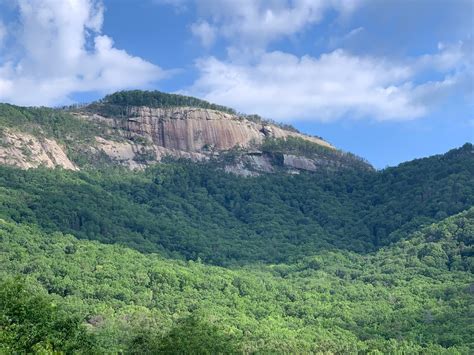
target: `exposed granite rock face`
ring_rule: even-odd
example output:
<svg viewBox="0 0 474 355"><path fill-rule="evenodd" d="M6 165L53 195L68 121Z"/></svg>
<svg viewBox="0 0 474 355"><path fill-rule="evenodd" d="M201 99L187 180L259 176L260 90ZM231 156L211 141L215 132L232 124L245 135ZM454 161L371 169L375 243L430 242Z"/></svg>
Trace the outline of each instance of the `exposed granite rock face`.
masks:
<svg viewBox="0 0 474 355"><path fill-rule="evenodd" d="M322 159L316 159L293 155L285 154L281 154L281 157L275 157L274 155L264 153L260 155L248 154L243 154L236 159L234 163L226 165L225 170L234 174L244 176L253 176L260 175L260 173L273 173L276 171L283 171L290 174L298 174L302 171L309 171L313 172L319 169L336 168L338 166Z"/></svg>
<svg viewBox="0 0 474 355"><path fill-rule="evenodd" d="M113 140L97 137L97 149L101 150L114 161L134 169L141 169L150 163L159 161L165 156L188 158L194 160L201 160L216 156L221 152L240 147L248 151L247 155L242 155L242 161L234 166L228 165L227 170L244 176L256 175L255 171L264 172L272 172L273 168L270 159L251 153L268 137L278 138L297 137L331 148L335 148L324 140L285 130L276 126L254 122L238 116L214 110L187 107L165 108L131 107L128 111L127 117L105 117L95 114L82 113L78 115L83 119L98 121L110 127L110 135L123 140Z"/></svg>
<svg viewBox="0 0 474 355"><path fill-rule="evenodd" d="M314 160L301 156L290 155L288 154L284 154L283 157L283 165L286 167L293 169L303 170L310 171L316 171L317 167Z"/></svg>
<svg viewBox="0 0 474 355"><path fill-rule="evenodd" d="M126 136L139 135L147 139L155 145L170 149L189 152L207 152L211 150L227 150L239 146L245 148L262 143L265 137L283 138L293 136L302 138L327 147L333 148L329 143L320 139L285 130L275 126L265 125L247 120L237 116L218 111L206 109L183 107L161 109L163 108L136 107L130 109L130 118L106 118L96 115L85 118L102 121L121 131Z"/></svg>
<svg viewBox="0 0 474 355"><path fill-rule="evenodd" d="M63 149L56 141L45 138L40 139L27 133L4 130L0 139L0 164L13 165L24 169L35 168L43 165L50 168L58 166L71 170L78 170L78 168L71 162Z"/></svg>
<svg viewBox="0 0 474 355"><path fill-rule="evenodd" d="M238 175L243 176L257 176L261 173L271 173L275 171L274 167L272 164L272 159L270 156L263 154L256 154L252 152L243 154L239 157L236 160L233 164L229 164L225 166L225 171Z"/></svg>
<svg viewBox="0 0 474 355"><path fill-rule="evenodd" d="M128 109L127 117L106 117L85 111L73 113L77 118L96 122L101 127L95 138L95 142L74 148L76 153L84 154L99 162L105 154L106 160L120 164L132 169L143 169L148 165L161 161L166 156L190 159L196 161L207 160L217 157L226 171L243 176L251 176L279 171L290 173L298 173L302 171L315 171L321 168L337 169L344 164L323 154L311 157L282 152L262 151L262 143L268 138L278 138L297 137L327 147L331 151L335 148L321 139L286 130L271 124L254 122L239 116L213 110L187 107L165 108L133 107ZM30 168L42 165L49 167L61 166L66 169L78 170L77 166L71 162L62 147L53 139L5 130L2 133L0 151L0 163Z"/></svg>
<svg viewBox="0 0 474 355"><path fill-rule="evenodd" d="M119 142L105 139L101 137L96 137L97 144L96 149L102 150L104 152L113 160L132 169L143 169L151 162L159 162L164 156L171 156L177 158L185 158L197 161L209 158L206 155L195 152L188 152L165 148L152 144L137 144L130 141L121 141Z"/></svg>

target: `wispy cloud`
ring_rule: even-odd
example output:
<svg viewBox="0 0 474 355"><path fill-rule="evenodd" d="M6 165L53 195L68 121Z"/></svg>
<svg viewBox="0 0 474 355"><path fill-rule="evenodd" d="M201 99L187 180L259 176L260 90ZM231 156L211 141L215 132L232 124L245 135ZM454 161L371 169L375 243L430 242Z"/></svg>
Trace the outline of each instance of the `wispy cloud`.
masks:
<svg viewBox="0 0 474 355"><path fill-rule="evenodd" d="M334 36L329 38L328 44L329 48L330 48L334 49L339 48L345 44L355 40L356 38L364 32L364 28L362 27L358 27L353 29L347 33L341 36Z"/></svg>
<svg viewBox="0 0 474 355"><path fill-rule="evenodd" d="M197 12L201 18L197 23L205 21L208 27L215 33L230 41L232 46L244 47L263 48L269 43L284 36L290 36L306 29L311 25L318 23L323 19L326 11L332 9L342 14L346 14L352 11L364 1L358 0L323 0L317 1L305 0L206 0L196 1Z"/></svg>
<svg viewBox="0 0 474 355"><path fill-rule="evenodd" d="M4 40L6 36L7 32L6 28L2 21L0 19L0 49L2 48Z"/></svg>
<svg viewBox="0 0 474 355"><path fill-rule="evenodd" d="M217 36L216 29L207 22L205 21L201 21L199 22L193 23L191 26L191 30L194 36L198 37L204 47L210 47L214 42Z"/></svg>

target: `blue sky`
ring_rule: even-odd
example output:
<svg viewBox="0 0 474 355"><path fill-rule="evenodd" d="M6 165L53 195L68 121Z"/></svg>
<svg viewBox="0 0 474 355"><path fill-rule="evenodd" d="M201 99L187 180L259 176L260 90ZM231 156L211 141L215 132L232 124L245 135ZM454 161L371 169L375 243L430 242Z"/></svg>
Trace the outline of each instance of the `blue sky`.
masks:
<svg viewBox="0 0 474 355"><path fill-rule="evenodd" d="M379 168L415 158L444 152L474 139L474 106L473 1L467 0L151 0L0 0L0 101L24 105L58 105L94 100L114 91L134 88L151 89L188 94L233 107L241 112L254 113L283 122L288 122L307 133L321 136L340 148L360 155Z"/></svg>

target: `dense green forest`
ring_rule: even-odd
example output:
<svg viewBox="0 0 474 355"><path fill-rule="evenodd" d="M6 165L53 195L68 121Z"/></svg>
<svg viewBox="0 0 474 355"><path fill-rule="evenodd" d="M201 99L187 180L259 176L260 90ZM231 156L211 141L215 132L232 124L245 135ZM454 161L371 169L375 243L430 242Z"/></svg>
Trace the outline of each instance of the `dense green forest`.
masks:
<svg viewBox="0 0 474 355"><path fill-rule="evenodd" d="M37 169L24 171L10 167L0 166L0 217L8 221L38 225L45 231L70 233L79 238L97 240L108 243L120 243L144 252L158 252L168 256L202 261L218 265L241 265L251 262L293 262L305 255L311 255L322 250L346 249L366 253L393 242L424 224L428 224L459 212L474 205L474 159L471 145L467 145L444 155L418 160L379 172L361 170L325 171L297 175L269 174L251 178L244 178L225 173L211 163L195 163L187 161L173 161L151 167L146 172L135 172L119 168L73 172L62 170Z"/></svg>
<svg viewBox="0 0 474 355"><path fill-rule="evenodd" d="M76 145L82 143L91 143L95 135L105 134L105 128L101 126L99 122L94 122L76 119L73 118L69 113L62 110L43 107L24 107L0 103L0 139L2 136L2 131L7 128L11 128L37 136L42 136L55 139L59 142L69 145Z"/></svg>
<svg viewBox="0 0 474 355"><path fill-rule="evenodd" d="M144 106L148 107L157 108L182 107L193 107L216 110L232 114L236 114L235 110L231 108L215 104L193 97L176 94L172 94L156 91L130 90L132 91L123 91L114 93L106 96L101 100L86 106L85 109L100 113L106 116L128 116L129 112L126 110L130 107Z"/></svg>
<svg viewBox="0 0 474 355"><path fill-rule="evenodd" d="M0 222L1 259L0 274L3 280L0 289L0 352L58 351L119 352L135 353L176 351L206 353L253 352L396 353L434 353L467 354L473 349L472 334L474 330L469 308L472 303L474 216L474 208L407 236L402 240L373 254L365 256L352 252L322 252L292 264L254 265L231 269L207 265L197 261L180 261L167 259L155 254L146 255L125 247L80 240L58 232L46 234L38 229L4 221Z"/></svg>
<svg viewBox="0 0 474 355"><path fill-rule="evenodd" d="M420 159L376 172L359 158L294 139L265 141L261 151L277 160L287 153L311 157L326 156L336 164L349 162L347 169L323 169L296 175L277 173L245 178L224 172L220 158L200 163L168 159L143 171L133 171L111 164L103 164L97 156L85 157L80 145L88 146L96 134L109 134L99 123L75 119L64 110L0 105L0 126L54 138L68 147L68 153L82 171L42 168L26 170L0 165L0 353L213 353L434 353L467 354L474 352L472 336L474 205L474 157L472 143L441 155Z"/></svg>

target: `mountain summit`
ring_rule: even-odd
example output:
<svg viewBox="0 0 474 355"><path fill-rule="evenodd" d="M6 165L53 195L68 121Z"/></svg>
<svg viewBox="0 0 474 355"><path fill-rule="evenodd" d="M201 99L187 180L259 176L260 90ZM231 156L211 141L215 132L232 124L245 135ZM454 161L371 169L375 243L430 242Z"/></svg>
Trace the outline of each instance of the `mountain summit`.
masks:
<svg viewBox="0 0 474 355"><path fill-rule="evenodd" d="M291 173L297 173L302 170L313 171L320 169L337 169L347 167L371 169L370 165L361 159L337 149L321 138L303 134L290 126L263 119L257 115L238 114L232 109L187 96L168 94L156 91L124 91L109 95L100 101L84 106L74 106L61 109L27 108L5 105L0 106L0 118L5 124L2 134L3 145L0 151L0 162L27 168L42 165L51 166L61 166L67 169L80 169L81 165L107 161L108 163L124 165L132 169L141 169L150 164L161 161L166 156L191 159L195 161L214 159L225 161L224 167L227 171L242 175L256 175L260 173L284 170Z"/></svg>

